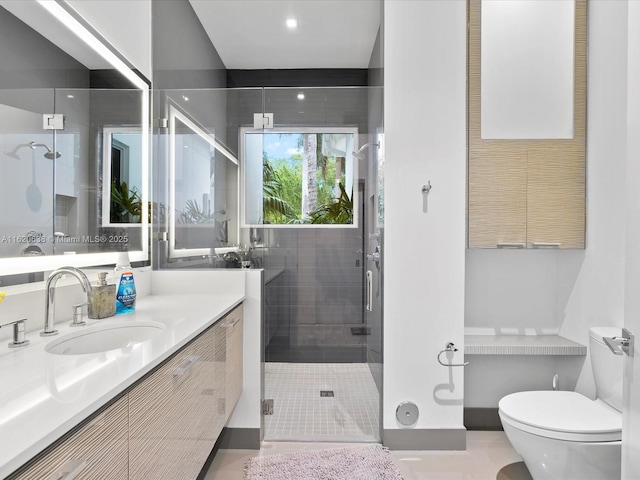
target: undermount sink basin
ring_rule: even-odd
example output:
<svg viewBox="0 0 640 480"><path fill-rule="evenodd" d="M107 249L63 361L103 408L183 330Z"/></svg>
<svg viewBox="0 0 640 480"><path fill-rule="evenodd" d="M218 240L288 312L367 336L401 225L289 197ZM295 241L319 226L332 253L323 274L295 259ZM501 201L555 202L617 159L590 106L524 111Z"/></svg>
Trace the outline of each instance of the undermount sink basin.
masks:
<svg viewBox="0 0 640 480"><path fill-rule="evenodd" d="M78 331L67 334L50 342L45 346L45 350L51 354L64 355L75 355L99 353L127 347L148 340L162 332L165 328L162 323L150 321L131 321L129 322L107 323L90 327L79 327Z"/></svg>

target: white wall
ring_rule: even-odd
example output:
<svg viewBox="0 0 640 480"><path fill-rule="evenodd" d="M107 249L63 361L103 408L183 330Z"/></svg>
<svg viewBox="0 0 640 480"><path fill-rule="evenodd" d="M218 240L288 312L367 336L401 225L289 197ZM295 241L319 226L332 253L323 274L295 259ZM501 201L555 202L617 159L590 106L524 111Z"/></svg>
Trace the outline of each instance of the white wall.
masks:
<svg viewBox="0 0 640 480"><path fill-rule="evenodd" d="M587 248L582 251L507 251L469 250L467 254L467 282L465 324L468 333L550 333L555 330L566 338L588 345L588 327L599 325L622 325L624 296L625 195L626 163L626 1L591 0L589 4L587 167ZM589 396L596 394L588 356L580 366L573 359L566 362L557 358L554 365L531 358L528 364L531 385L513 384L513 389L537 388L545 374L549 379L543 388L550 388L550 376L557 369L561 375L561 388L573 388ZM496 406L493 389L471 388L472 381L467 381L465 404L469 406ZM514 367L506 357L500 375L511 372ZM475 368L466 370L468 375L482 376L488 373ZM512 385L495 386L507 392ZM494 374L499 366L492 365ZM568 378L562 378L562 370Z"/></svg>
<svg viewBox="0 0 640 480"><path fill-rule="evenodd" d="M385 429L401 428L395 418L395 410L402 401L414 401L420 409L420 417L415 427L419 429L462 428L463 369L446 369L436 362L437 353L450 341L462 346L463 338L465 252L466 124L466 3L462 1L385 1L384 67L385 161L384 396L383 424ZM427 213L423 212L422 184L432 183Z"/></svg>
<svg viewBox="0 0 640 480"><path fill-rule="evenodd" d="M123 55L144 75L150 80L152 76L151 23L151 0L66 0L83 18L89 22Z"/></svg>
<svg viewBox="0 0 640 480"><path fill-rule="evenodd" d="M627 127L627 211L625 309L625 326L636 334L636 342L640 333L640 257L637 245L640 237L640 154L640 58L640 2L628 1L628 48ZM625 409L623 420L622 479L629 480L640 478L640 457L637 453L640 449L640 357L637 352L634 359L625 357Z"/></svg>

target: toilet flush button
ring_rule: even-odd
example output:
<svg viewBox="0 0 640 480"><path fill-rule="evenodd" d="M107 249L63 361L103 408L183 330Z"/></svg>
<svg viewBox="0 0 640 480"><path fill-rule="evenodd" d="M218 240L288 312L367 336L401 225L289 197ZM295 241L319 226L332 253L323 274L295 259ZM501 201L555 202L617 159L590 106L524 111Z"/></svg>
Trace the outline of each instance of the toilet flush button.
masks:
<svg viewBox="0 0 640 480"><path fill-rule="evenodd" d="M419 413L418 407L412 402L407 401L400 403L396 410L396 417L398 422L403 425L408 426L412 425L416 423L418 419Z"/></svg>

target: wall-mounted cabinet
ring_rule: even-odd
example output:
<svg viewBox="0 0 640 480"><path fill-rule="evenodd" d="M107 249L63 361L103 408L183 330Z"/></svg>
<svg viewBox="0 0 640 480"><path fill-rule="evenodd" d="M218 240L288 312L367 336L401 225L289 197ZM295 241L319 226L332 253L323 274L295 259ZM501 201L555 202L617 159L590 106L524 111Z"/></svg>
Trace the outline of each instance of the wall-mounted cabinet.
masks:
<svg viewBox="0 0 640 480"><path fill-rule="evenodd" d="M543 248L585 248L586 92L587 5L585 0L550 2L519 0L512 2L497 2L493 0L469 0L469 71L468 244L470 248ZM537 16L536 8L542 4L562 4L569 34L562 36L571 48L556 48L569 56L568 60L557 59L553 44L548 49L551 53L515 47L511 52L499 52L492 57L488 49L492 42L504 46L518 43L506 41L504 35L526 36L525 27L516 27L517 33L499 32L497 40L483 30L508 23L506 19L490 21L482 18L484 5L488 13L503 15L502 8L508 5L509 22L527 22ZM538 89L545 96L545 82L563 82L555 79L552 71L568 62L572 65L570 83L563 94L571 96L568 109L561 101L552 99L544 108L537 108L544 102L536 100L527 104L527 92ZM537 46L536 36L549 37L549 30L560 29L548 19L557 15L542 12L539 16L539 25L532 28L531 46ZM518 83L511 97L503 95L505 87L494 87L489 73L494 77L502 71L513 76L512 84ZM551 119L563 114L567 119L562 126L546 129L553 122L544 120L545 114ZM531 67L532 74L523 80L521 72ZM540 55L539 67L527 57ZM508 111L514 102L519 104L514 113ZM509 117L501 125L501 114ZM527 117L520 123L516 115ZM520 68L520 57L525 60Z"/></svg>

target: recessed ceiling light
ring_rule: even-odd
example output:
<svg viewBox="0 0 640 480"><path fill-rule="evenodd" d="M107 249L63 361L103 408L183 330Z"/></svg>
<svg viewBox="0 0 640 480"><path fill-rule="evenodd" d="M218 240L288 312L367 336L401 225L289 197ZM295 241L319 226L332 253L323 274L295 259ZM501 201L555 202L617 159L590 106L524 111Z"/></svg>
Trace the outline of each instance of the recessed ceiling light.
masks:
<svg viewBox="0 0 640 480"><path fill-rule="evenodd" d="M183 97L182 97L185 102L188 102L189 101L189 97L183 95Z"/></svg>
<svg viewBox="0 0 640 480"><path fill-rule="evenodd" d="M70 94L69 93L66 97L70 99L76 98L73 96L75 95Z"/></svg>
<svg viewBox="0 0 640 480"><path fill-rule="evenodd" d="M298 93L297 95L297 99L300 100L304 100L305 96L304 93Z"/></svg>
<svg viewBox="0 0 640 480"><path fill-rule="evenodd" d="M292 29L297 29L299 25L299 23L297 19L291 17L286 19L286 24L287 28Z"/></svg>

